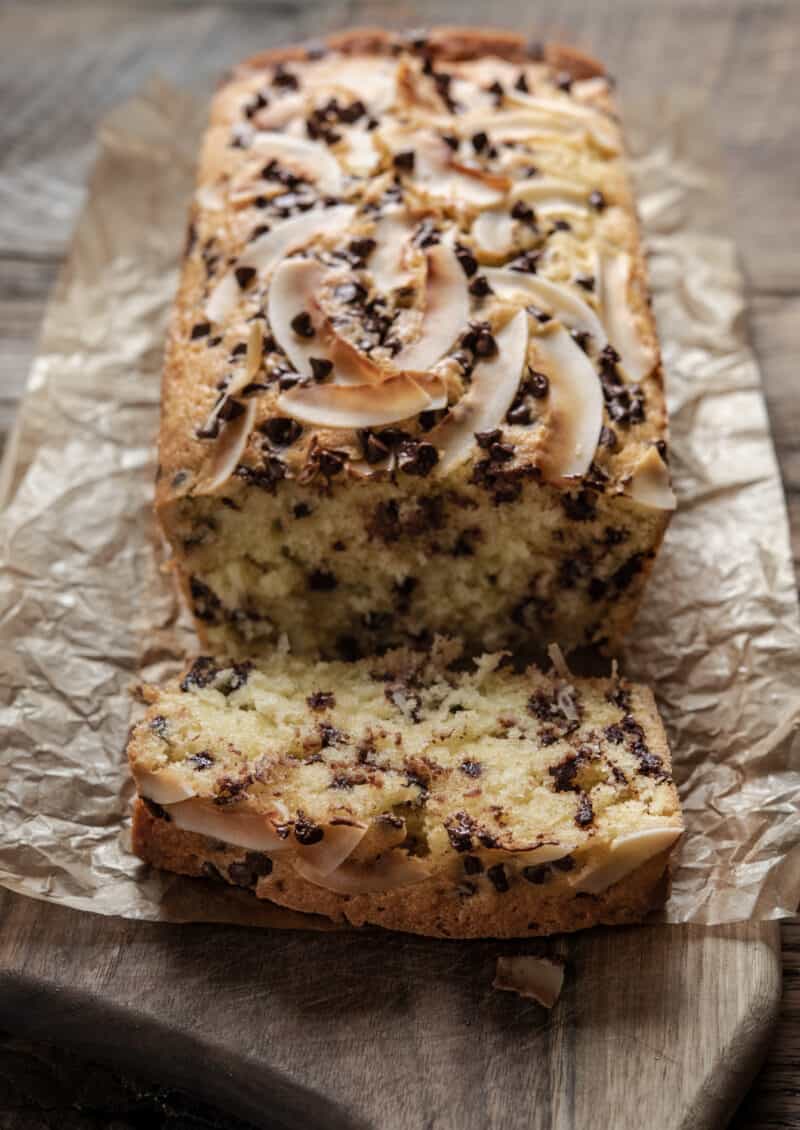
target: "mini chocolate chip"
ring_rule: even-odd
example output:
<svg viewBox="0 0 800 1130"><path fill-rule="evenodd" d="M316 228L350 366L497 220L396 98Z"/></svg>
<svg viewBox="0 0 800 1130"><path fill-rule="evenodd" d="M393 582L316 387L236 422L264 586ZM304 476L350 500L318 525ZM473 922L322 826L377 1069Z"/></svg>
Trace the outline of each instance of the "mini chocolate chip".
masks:
<svg viewBox="0 0 800 1130"><path fill-rule="evenodd" d="M588 201L591 207L598 211L602 211L606 206L607 203L604 194L599 190L595 189L589 194Z"/></svg>
<svg viewBox="0 0 800 1130"><path fill-rule="evenodd" d="M508 411L506 415L506 419L509 424L516 426L528 426L532 421L532 414L530 405L523 400L513 405Z"/></svg>
<svg viewBox="0 0 800 1130"><path fill-rule="evenodd" d="M414 245L424 248L438 244L440 240L440 233L432 219L428 218L421 222L413 238Z"/></svg>
<svg viewBox="0 0 800 1130"><path fill-rule="evenodd" d="M292 512L295 519L301 519L310 516L312 512L310 507L305 503L300 503L294 504Z"/></svg>
<svg viewBox="0 0 800 1130"><path fill-rule="evenodd" d="M236 345L231 352L231 361L246 354L247 350L247 345L245 342L241 342L236 344Z"/></svg>
<svg viewBox="0 0 800 1130"><path fill-rule="evenodd" d="M426 477L439 461L439 455L437 450L431 443L411 440L401 445L398 452L398 468L408 474L421 477Z"/></svg>
<svg viewBox="0 0 800 1130"><path fill-rule="evenodd" d="M525 72L521 71L518 76L514 84L514 88L518 91L526 94L530 92Z"/></svg>
<svg viewBox="0 0 800 1130"><path fill-rule="evenodd" d="M464 872L469 875L474 875L482 873L484 869L482 861L479 857L471 855L466 855L463 860Z"/></svg>
<svg viewBox="0 0 800 1130"><path fill-rule="evenodd" d="M322 474L329 478L337 475L342 472L345 466L347 457L344 453L336 451L332 449L320 449L317 454L316 460Z"/></svg>
<svg viewBox="0 0 800 1130"><path fill-rule="evenodd" d="M565 71L558 72L554 78L554 82L557 87L563 91L568 92L570 91L574 80L571 74Z"/></svg>
<svg viewBox="0 0 800 1130"><path fill-rule="evenodd" d="M536 273L541 256L541 252L532 250L526 252L512 261L509 265L510 269L522 273Z"/></svg>
<svg viewBox="0 0 800 1130"><path fill-rule="evenodd" d="M208 348L213 348L219 345L223 340L222 336L214 336L209 338L206 344Z"/></svg>
<svg viewBox="0 0 800 1130"><path fill-rule="evenodd" d="M488 137L485 131L478 131L471 137L471 143L475 151L479 153L487 147L488 143Z"/></svg>
<svg viewBox="0 0 800 1130"><path fill-rule="evenodd" d="M476 272L478 268L478 261L469 249L458 243L456 243L454 248L455 254L463 270L467 277L472 277Z"/></svg>
<svg viewBox="0 0 800 1130"><path fill-rule="evenodd" d="M492 445L501 442L503 433L501 429L492 429L492 430L481 432L475 432L475 438L477 443L480 448L488 451Z"/></svg>
<svg viewBox="0 0 800 1130"><path fill-rule="evenodd" d="M594 292L596 280L594 275L579 275L575 277L575 283L584 289L589 292Z"/></svg>
<svg viewBox="0 0 800 1130"><path fill-rule="evenodd" d="M298 422L288 417L274 417L264 421L258 428L272 443L278 446L289 446L297 440L302 433L302 428Z"/></svg>
<svg viewBox="0 0 800 1130"><path fill-rule="evenodd" d="M551 870L548 864L541 864L537 865L530 865L523 868L522 873L523 877L530 883L534 885L541 885L547 881L551 874Z"/></svg>
<svg viewBox="0 0 800 1130"><path fill-rule="evenodd" d="M207 336L210 332L211 326L209 322L196 323L192 328L190 336L191 340L196 340Z"/></svg>
<svg viewBox="0 0 800 1130"><path fill-rule="evenodd" d="M377 245L374 239L366 237L351 240L348 246L348 250L359 259L364 260L374 251Z"/></svg>
<svg viewBox="0 0 800 1130"><path fill-rule="evenodd" d="M333 368L333 362L327 359L322 358L310 357L309 362L312 372L312 376L314 380L320 382L324 381L327 376L329 376Z"/></svg>
<svg viewBox="0 0 800 1130"><path fill-rule="evenodd" d="M509 889L509 883L503 863L499 863L490 867L487 871L487 876L495 888L500 893L506 893Z"/></svg>
<svg viewBox="0 0 800 1130"><path fill-rule="evenodd" d="M308 583L309 587L312 591L327 592L335 590L338 584L336 577L331 571L321 570L314 570L308 577Z"/></svg>
<svg viewBox="0 0 800 1130"><path fill-rule="evenodd" d="M534 209L524 201L520 200L513 205L510 215L513 219L529 223L535 224L536 220L536 215Z"/></svg>
<svg viewBox="0 0 800 1130"><path fill-rule="evenodd" d="M193 767L197 771L208 768L214 764L214 757L207 751L200 751L189 756L187 760Z"/></svg>
<svg viewBox="0 0 800 1130"><path fill-rule="evenodd" d="M315 335L315 330L311 316L307 311L301 311L292 319L290 324L293 331L301 337L310 338Z"/></svg>
<svg viewBox="0 0 800 1130"><path fill-rule="evenodd" d="M256 272L255 268L247 266L240 266L235 269L234 274L237 282L240 288L245 289L252 283L256 276Z"/></svg>
<svg viewBox="0 0 800 1130"><path fill-rule="evenodd" d="M482 770L481 764L475 760L467 759L462 762L459 767L460 771L470 778L476 778L481 776Z"/></svg>
<svg viewBox="0 0 800 1130"><path fill-rule="evenodd" d="M307 697L307 703L310 708L315 711L319 711L335 707L335 694L331 691L316 691Z"/></svg>
<svg viewBox="0 0 800 1130"><path fill-rule="evenodd" d="M458 137L454 135L442 135L442 139L452 151L458 150L460 142Z"/></svg>
<svg viewBox="0 0 800 1130"><path fill-rule="evenodd" d="M245 410L244 406L237 400L230 398L226 398L223 402L218 412L218 418L228 422L234 420L243 414Z"/></svg>
<svg viewBox="0 0 800 1130"><path fill-rule="evenodd" d="M591 340L591 334L586 331L581 331L576 329L570 330L570 335L575 342L584 352L588 352L588 348Z"/></svg>
<svg viewBox="0 0 800 1130"><path fill-rule="evenodd" d="M591 824L594 818L594 813L590 797L584 792L580 796L575 817L576 824L580 827L585 827Z"/></svg>
<svg viewBox="0 0 800 1130"><path fill-rule="evenodd" d="M620 445L615 431L607 426L603 425L601 429L598 443L612 451L616 451Z"/></svg>
<svg viewBox="0 0 800 1130"><path fill-rule="evenodd" d="M572 231L572 225L566 220L562 219L558 219L554 221L553 227L553 231Z"/></svg>
<svg viewBox="0 0 800 1130"><path fill-rule="evenodd" d="M365 459L368 464L373 465L385 459L390 453L389 447L376 435L368 429L361 429L358 433L358 438Z"/></svg>
<svg viewBox="0 0 800 1130"><path fill-rule="evenodd" d="M299 812L294 827L294 834L297 841L305 846L309 846L319 842L324 838L324 831L322 827L307 818L302 812Z"/></svg>
<svg viewBox="0 0 800 1130"><path fill-rule="evenodd" d="M299 79L295 74L287 70L283 64L279 63L276 67L273 75L272 84L280 88L294 90L299 89Z"/></svg>
<svg viewBox="0 0 800 1130"><path fill-rule="evenodd" d="M257 239L261 236L268 233L270 229L267 224L257 224L252 230L247 240L251 242Z"/></svg>
<svg viewBox="0 0 800 1130"><path fill-rule="evenodd" d="M395 168L401 171L406 171L410 172L414 169L415 161L415 154L413 150L408 150L396 153L393 158L393 164Z"/></svg>
<svg viewBox="0 0 800 1130"><path fill-rule="evenodd" d="M473 296L480 297L484 297L494 293L488 280L485 275L477 275L470 284L468 289Z"/></svg>
<svg viewBox="0 0 800 1130"><path fill-rule="evenodd" d="M542 399L548 396L549 390L549 379L544 373L529 368L526 380L526 389L535 399Z"/></svg>

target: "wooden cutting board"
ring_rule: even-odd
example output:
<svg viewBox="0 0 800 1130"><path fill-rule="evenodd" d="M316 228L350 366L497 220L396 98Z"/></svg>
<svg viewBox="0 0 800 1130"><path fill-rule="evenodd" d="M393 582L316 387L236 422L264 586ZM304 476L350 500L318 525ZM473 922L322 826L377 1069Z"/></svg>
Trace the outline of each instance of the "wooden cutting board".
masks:
<svg viewBox="0 0 800 1130"><path fill-rule="evenodd" d="M722 1130L760 1065L778 1009L781 985L778 924L717 928L649 927L594 931L549 945L568 960L565 990L554 1011L491 987L496 958L500 953L535 952L536 943L437 941L372 931L253 930L235 927L138 923L69 911L2 891L0 905L0 1026L31 1038L62 1044L167 1085L181 1087L260 1127L329 1130L595 1130L598 1118L614 1130Z"/></svg>

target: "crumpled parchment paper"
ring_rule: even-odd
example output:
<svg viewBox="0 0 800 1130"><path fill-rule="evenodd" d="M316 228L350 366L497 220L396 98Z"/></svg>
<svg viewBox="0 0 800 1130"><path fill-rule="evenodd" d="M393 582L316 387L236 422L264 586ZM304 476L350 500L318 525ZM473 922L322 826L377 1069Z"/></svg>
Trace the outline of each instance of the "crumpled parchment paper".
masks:
<svg viewBox="0 0 800 1130"><path fill-rule="evenodd" d="M0 527L0 884L27 895L94 912L146 919L244 922L286 926L315 924L234 890L151 872L128 852L127 814L132 793L123 755L131 708L129 689L136 677L163 678L191 642L166 576L150 513L163 334L173 293L204 110L158 82L108 118L100 134L100 153L71 250L45 320L41 346L0 480L5 509ZM741 283L733 244L725 235L724 189L712 145L697 118L670 105L628 124L672 412L671 458L680 504L648 590L623 669L655 685L669 734L687 822L665 920L708 924L779 918L793 913L800 897L800 628L783 498L755 361L745 341Z"/></svg>

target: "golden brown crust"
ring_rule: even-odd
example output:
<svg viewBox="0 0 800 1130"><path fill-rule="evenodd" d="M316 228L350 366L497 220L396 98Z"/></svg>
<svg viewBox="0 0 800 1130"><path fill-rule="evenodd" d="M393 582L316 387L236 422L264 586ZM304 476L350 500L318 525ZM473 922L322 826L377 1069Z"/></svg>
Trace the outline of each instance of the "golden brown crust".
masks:
<svg viewBox="0 0 800 1130"><path fill-rule="evenodd" d="M153 814L144 801L137 798L133 813L133 848L138 857L154 866L189 876L199 876L251 886L256 896L301 912L319 914L355 926L372 925L434 937L457 938L542 936L606 925L631 924L643 921L647 915L665 901L669 883L668 853L655 857L601 895L575 894L570 900L549 896L544 889L527 883L502 894L485 888L468 899L461 897L456 887L433 879L412 887L378 894L350 896L337 895L300 878L287 863L276 862L269 876L258 876L258 866L244 849L227 847L203 836L176 828L172 823ZM239 882L228 877L230 864L239 865Z"/></svg>

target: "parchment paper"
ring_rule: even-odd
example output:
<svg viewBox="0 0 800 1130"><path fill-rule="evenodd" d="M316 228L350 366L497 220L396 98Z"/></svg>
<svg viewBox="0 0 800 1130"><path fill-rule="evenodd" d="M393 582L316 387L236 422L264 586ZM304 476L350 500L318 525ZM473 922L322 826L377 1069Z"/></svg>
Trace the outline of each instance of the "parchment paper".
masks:
<svg viewBox="0 0 800 1130"><path fill-rule="evenodd" d="M203 110L159 83L114 113L101 130L98 161L70 254L46 317L41 346L1 477L5 508L0 533L0 884L27 895L94 912L144 919L252 922L263 925L314 924L238 892L148 871L128 851L127 813L132 792L122 755L131 711L129 689L138 673L160 678L175 665L187 641L170 583L159 571L160 549L150 514L163 332L173 294ZM625 664L626 674L654 683L669 732L687 823L665 920L709 924L792 915L800 897L799 627L784 504L756 367L745 340L741 288L733 244L725 235L724 193L713 146L696 116L670 105L629 124L673 419L671 455L680 505L647 593Z"/></svg>

